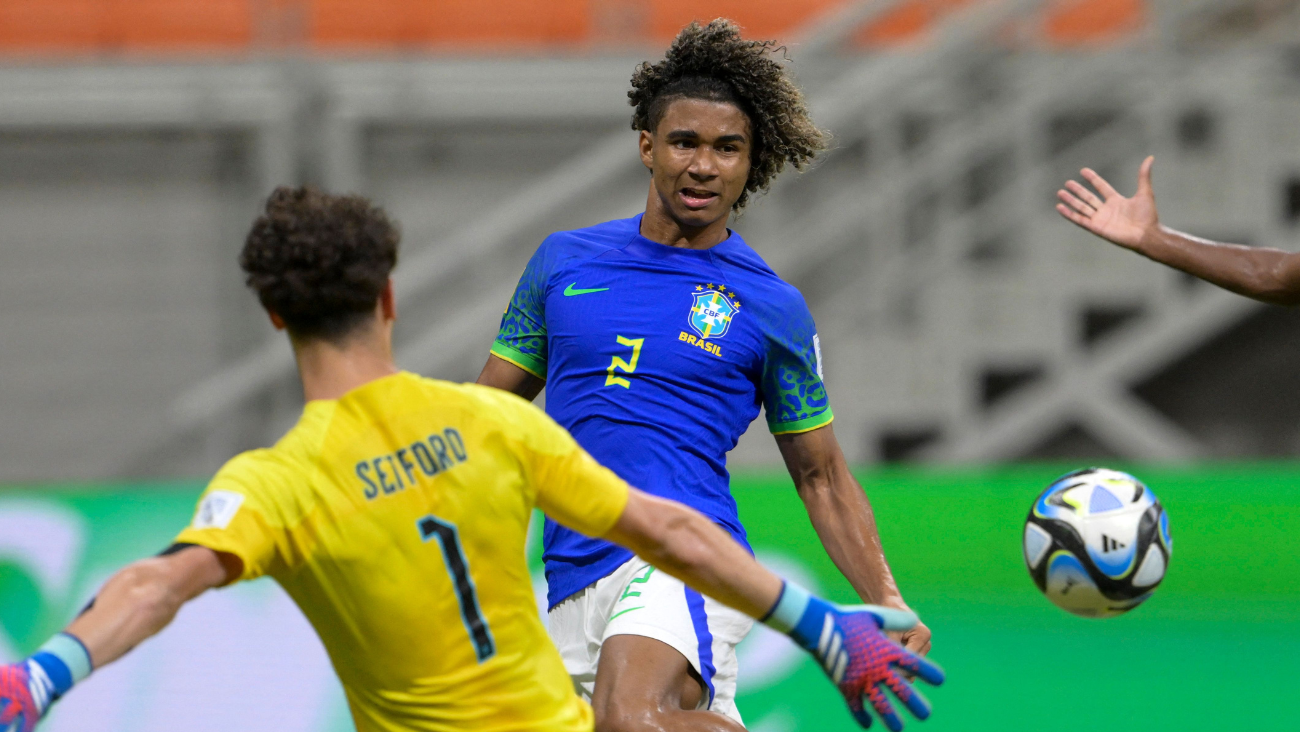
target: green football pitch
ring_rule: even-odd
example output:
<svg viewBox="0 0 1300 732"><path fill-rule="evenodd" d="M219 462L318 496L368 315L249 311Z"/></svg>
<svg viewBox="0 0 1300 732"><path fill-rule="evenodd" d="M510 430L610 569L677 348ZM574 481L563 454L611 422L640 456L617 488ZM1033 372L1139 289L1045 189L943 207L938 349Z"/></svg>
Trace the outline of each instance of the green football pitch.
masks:
<svg viewBox="0 0 1300 732"><path fill-rule="evenodd" d="M1300 724L1300 464L1240 464L1176 469L1128 466L1159 494L1170 514L1175 549L1167 578L1151 600L1124 616L1099 621L1074 617L1054 607L1036 591L1024 568L1020 547L1024 515L1041 489L1071 466L1031 465L982 470L898 469L860 473L875 508L888 555L905 596L935 632L932 656L950 676L944 687L925 690L936 711L923 725L903 715L908 728L922 732L1049 730L1055 732L1115 730L1295 730ZM0 551L0 639L15 653L28 653L76 613L85 596L116 568L161 549L189 519L202 484L190 481L174 484L35 487L0 489L0 516L34 515L65 527L72 592L51 592L36 581L31 565ZM857 728L818 668L777 637L764 654L746 649L739 706L753 732L835 732ZM852 603L856 598L822 551L789 480L781 471L737 474L733 488L758 556L797 573L833 599ZM335 692L312 732L343 732L352 729L340 693ZM240 610L229 622L255 616L269 586L233 590L227 609ZM151 677L123 675L120 682L144 704L156 703ZM81 703L87 716L97 714L92 697L75 695L61 705L66 715ZM529 552L538 572L538 547Z"/></svg>
<svg viewBox="0 0 1300 732"><path fill-rule="evenodd" d="M1300 526L1300 471L1293 465L1254 464L1176 469L1130 468L1154 489L1170 513L1174 550L1168 575L1152 599L1124 616L1102 620L1079 619L1052 606L1030 582L1019 550L1023 520L1034 497L1067 466L1020 466L984 471L897 470L860 474L874 505L890 561L906 597L935 633L932 655L950 675L944 687L924 691L936 709L931 721L908 726L932 732L955 730L1295 730L1300 721ZM755 547L797 555L836 600L854 601L851 591L820 549L788 479L769 474L737 476L734 488ZM847 730L856 728L814 666L806 664L784 682L741 698L740 705L748 720L768 720L770 730Z"/></svg>

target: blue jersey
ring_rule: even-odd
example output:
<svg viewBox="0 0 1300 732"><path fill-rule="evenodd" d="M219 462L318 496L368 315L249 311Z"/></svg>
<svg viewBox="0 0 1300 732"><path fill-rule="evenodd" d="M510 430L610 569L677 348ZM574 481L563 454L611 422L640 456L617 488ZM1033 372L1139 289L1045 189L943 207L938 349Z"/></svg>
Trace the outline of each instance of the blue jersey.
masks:
<svg viewBox="0 0 1300 732"><path fill-rule="evenodd" d="M741 543L747 544L729 488L726 456L763 406L773 434L808 432L833 420L820 373L818 342L812 317L799 291L779 278L736 233L707 251L669 247L641 237L639 216L549 236L530 260L504 316L492 353L547 381L546 411L600 462L641 490L689 505L713 519ZM548 519L543 537L549 605L553 606L611 572L632 556L626 549L562 528Z"/></svg>

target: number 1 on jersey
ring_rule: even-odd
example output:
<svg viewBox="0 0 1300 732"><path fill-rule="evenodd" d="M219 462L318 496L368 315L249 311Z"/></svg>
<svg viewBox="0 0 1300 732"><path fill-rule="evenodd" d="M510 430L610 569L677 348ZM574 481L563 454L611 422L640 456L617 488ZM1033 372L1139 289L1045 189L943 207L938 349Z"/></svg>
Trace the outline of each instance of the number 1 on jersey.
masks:
<svg viewBox="0 0 1300 732"><path fill-rule="evenodd" d="M619 345L632 348L631 361L626 361L618 356L614 356L607 370L606 386L617 385L626 388L630 388L631 384L627 379L615 375L616 370L632 374L636 369L644 339L629 339L622 336L617 336L617 341Z"/></svg>
<svg viewBox="0 0 1300 732"><path fill-rule="evenodd" d="M419 519L417 523L422 539L427 542L436 536L441 546L445 562L452 579L461 610L463 620L473 643L480 664L495 654L494 642L477 600L475 589L460 543L456 526L430 515Z"/></svg>

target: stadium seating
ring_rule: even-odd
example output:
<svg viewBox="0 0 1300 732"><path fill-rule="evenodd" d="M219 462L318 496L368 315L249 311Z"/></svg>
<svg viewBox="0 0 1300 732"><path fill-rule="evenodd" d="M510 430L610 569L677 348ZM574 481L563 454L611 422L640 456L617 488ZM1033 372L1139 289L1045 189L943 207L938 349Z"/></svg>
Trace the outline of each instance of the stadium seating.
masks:
<svg viewBox="0 0 1300 732"><path fill-rule="evenodd" d="M589 2L585 0L548 0L544 3L515 0L484 2L472 0L314 0L309 3L307 32L310 44L322 48L464 46L516 47L523 46L560 46L582 43L589 34Z"/></svg>
<svg viewBox="0 0 1300 732"><path fill-rule="evenodd" d="M1055 45L1064 46L1084 45L1101 41L1103 42L1137 29L1143 23L1146 9L1144 0L1064 0L1059 2L1046 19L1043 28L1046 38Z"/></svg>
<svg viewBox="0 0 1300 732"><path fill-rule="evenodd" d="M603 50L613 43L653 47L671 38L684 23L701 16L701 4L688 0L490 0L128 0L6 0L0 4L0 53L5 55L72 56L124 54L153 56L226 55L299 47L334 53L425 50L530 52L538 49ZM1048 44L1071 45L1109 39L1140 26L1147 0L1058 0L1038 26ZM844 4L847 0L717 0L708 4L706 15L733 17L754 36L781 37ZM975 0L908 0L865 27L856 39L861 44L897 44L919 40L944 15Z"/></svg>
<svg viewBox="0 0 1300 732"><path fill-rule="evenodd" d="M43 55L134 52L143 53L210 52L248 49L254 38L252 4L246 0L119 0L112 2L97 0L5 0L0 6L0 47L9 55L35 53Z"/></svg>

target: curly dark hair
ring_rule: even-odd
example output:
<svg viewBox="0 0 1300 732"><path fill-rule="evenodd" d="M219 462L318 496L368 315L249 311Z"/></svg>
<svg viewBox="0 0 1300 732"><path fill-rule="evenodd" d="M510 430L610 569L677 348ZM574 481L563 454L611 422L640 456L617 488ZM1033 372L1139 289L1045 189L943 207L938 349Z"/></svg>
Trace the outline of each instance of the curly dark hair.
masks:
<svg viewBox="0 0 1300 732"><path fill-rule="evenodd" d="M774 178L788 163L801 170L829 143L829 135L814 124L802 94L772 54L785 50L774 41L754 41L742 39L738 25L721 17L703 26L694 21L679 33L662 61L652 64L644 61L633 73L628 102L636 108L631 119L633 130L654 132L671 101L684 98L733 103L747 115L752 127L751 168L744 192L732 207L739 212L748 202L750 193L766 190Z"/></svg>
<svg viewBox="0 0 1300 732"><path fill-rule="evenodd" d="M266 201L264 213L254 222L238 260L246 276L246 284L256 292L262 305L282 318L292 336L336 341L347 336L373 312L397 260L400 235L397 227L381 209L362 196L330 196L311 187L278 187Z"/></svg>

